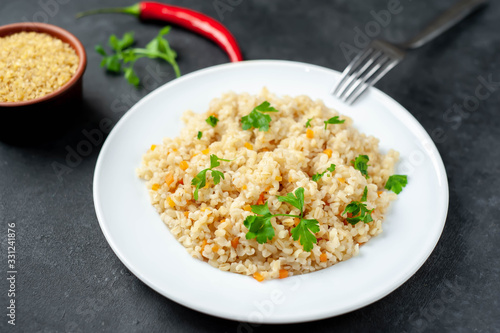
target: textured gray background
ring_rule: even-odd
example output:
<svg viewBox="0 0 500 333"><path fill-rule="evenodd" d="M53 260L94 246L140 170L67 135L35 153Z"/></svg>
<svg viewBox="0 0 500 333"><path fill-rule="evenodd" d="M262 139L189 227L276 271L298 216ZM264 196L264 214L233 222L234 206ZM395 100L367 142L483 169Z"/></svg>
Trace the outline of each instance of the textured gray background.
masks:
<svg viewBox="0 0 500 333"><path fill-rule="evenodd" d="M149 41L162 25L152 23L142 24L133 17L116 15L96 16L76 21L72 15L84 9L128 3L123 1L67 0L22 1L2 0L0 6L0 24L31 20L44 21L66 28L80 38L88 51L88 67L84 79L84 109L72 122L33 141L28 145L18 146L0 142L0 207L2 268L6 266L6 231L8 222L17 222L18 243L17 326L7 325L5 314L7 282L3 277L0 282L0 331L39 332L236 332L241 326L237 323L201 314L172 302L153 291L129 272L112 252L101 232L94 211L92 193L92 178L100 144L69 173L58 179L51 166L53 162L64 163L67 146L74 148L84 137L81 131L95 129L102 118L111 118L115 124L127 108L155 87L174 78L168 66L159 64L160 78L155 84L137 91L128 85L122 77L106 75L99 66L100 59L93 51L94 44L105 42L110 34L134 30L140 43ZM444 232L435 250L420 270L406 283L387 297L365 308L335 318L279 328L295 331L384 332L487 332L500 331L499 221L500 117L500 92L495 92L472 113L461 114L447 112L454 104L461 105L466 96L473 96L480 75L500 82L498 66L500 46L500 2L492 1L491 5L431 44L410 54L406 60L379 83L378 87L406 107L430 133L445 133L435 137L448 173L450 189L450 209ZM372 18L370 11L387 9L387 0L289 1L244 0L230 12L226 12L223 20L240 42L246 59L287 59L306 62L341 70L348 64L340 48L342 42L354 45L355 27L363 28ZM184 74L227 61L225 54L212 43L183 29L174 28L168 38L179 54L179 65ZM401 42L454 1L418 1L402 0L403 11L395 16L379 36ZM187 6L217 17L212 0L174 0L169 3ZM140 76L148 75L148 66L156 66L155 61L139 62ZM250 326L252 332L276 331L277 326ZM419 214L417 204L408 214ZM46 10L40 3L52 3Z"/></svg>

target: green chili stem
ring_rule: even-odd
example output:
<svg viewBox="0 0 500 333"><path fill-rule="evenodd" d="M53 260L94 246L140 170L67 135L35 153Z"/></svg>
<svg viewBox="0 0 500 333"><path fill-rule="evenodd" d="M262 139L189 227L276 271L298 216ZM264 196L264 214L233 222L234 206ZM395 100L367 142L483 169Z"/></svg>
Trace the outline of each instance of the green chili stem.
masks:
<svg viewBox="0 0 500 333"><path fill-rule="evenodd" d="M139 17L140 13L140 4L138 3L131 6L126 7L108 8L99 9L82 12L77 14L75 18L79 18L90 15L108 13L120 13L132 15Z"/></svg>

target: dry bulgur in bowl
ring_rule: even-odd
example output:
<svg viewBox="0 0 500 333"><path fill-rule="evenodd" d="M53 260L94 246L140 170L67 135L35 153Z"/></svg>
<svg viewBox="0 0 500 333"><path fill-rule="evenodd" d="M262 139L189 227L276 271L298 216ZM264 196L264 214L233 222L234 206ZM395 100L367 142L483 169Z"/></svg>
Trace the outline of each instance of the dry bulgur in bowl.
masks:
<svg viewBox="0 0 500 333"><path fill-rule="evenodd" d="M62 99L74 99L81 96L81 83L86 64L86 56L84 48L80 41L73 35L64 29L49 24L30 22L23 22L0 27L0 107L20 107L53 100L59 98L59 105Z"/></svg>
<svg viewBox="0 0 500 333"><path fill-rule="evenodd" d="M385 212L398 195L384 189L400 155L393 149L384 154L379 151L377 138L363 134L354 128L352 120L327 107L319 100L315 101L306 96L279 97L264 89L259 95L227 93L211 102L208 110L203 115L187 111L182 118L186 124L177 138L164 138L163 143L151 146L143 157L142 164L136 171L139 177L146 181L152 203L171 232L193 257L204 261L221 270L253 276L258 281L308 273L328 267L357 255L361 245L381 233ZM361 212L349 210L352 205L364 206Z"/></svg>

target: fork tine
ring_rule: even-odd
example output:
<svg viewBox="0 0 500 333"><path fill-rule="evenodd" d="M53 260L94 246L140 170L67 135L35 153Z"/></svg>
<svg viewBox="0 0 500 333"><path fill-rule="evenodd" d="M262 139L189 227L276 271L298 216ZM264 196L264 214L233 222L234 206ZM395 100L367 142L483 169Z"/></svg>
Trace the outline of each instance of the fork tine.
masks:
<svg viewBox="0 0 500 333"><path fill-rule="evenodd" d="M339 90L336 96L340 99L344 99L342 98L348 96L345 92L352 84L357 82L358 78L364 75L365 73L372 65L376 61L383 55L382 51L378 50L372 55L360 69L351 74L341 90ZM350 88L349 91L351 90Z"/></svg>
<svg viewBox="0 0 500 333"><path fill-rule="evenodd" d="M387 55L384 55L376 61L371 67L366 69L362 76L357 79L349 88L342 97L341 100L346 101L352 94L355 91L367 81L390 59Z"/></svg>
<svg viewBox="0 0 500 333"><path fill-rule="evenodd" d="M372 78L368 83L364 83L358 90L353 92L346 100L346 103L351 104L355 102L365 91L367 88L374 85L383 77L393 68L400 62L400 59L394 59L385 64L385 65L379 72L379 73Z"/></svg>
<svg viewBox="0 0 500 333"><path fill-rule="evenodd" d="M348 65L345 69L342 74L341 79L334 89L331 93L334 95L336 95L338 91L343 85L345 82L346 78L367 58L374 50L373 48L369 48L359 53Z"/></svg>

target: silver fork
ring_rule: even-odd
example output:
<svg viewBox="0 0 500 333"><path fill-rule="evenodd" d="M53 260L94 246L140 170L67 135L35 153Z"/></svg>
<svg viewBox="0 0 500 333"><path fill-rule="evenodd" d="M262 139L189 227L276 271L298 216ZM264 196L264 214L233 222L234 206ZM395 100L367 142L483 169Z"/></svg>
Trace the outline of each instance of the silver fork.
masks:
<svg viewBox="0 0 500 333"><path fill-rule="evenodd" d="M462 0L450 8L442 14L422 31L410 40L402 44L392 44L383 40L373 40L368 47L359 53L350 63L343 72L341 78L336 87L332 90L332 94L348 104L354 103L369 87L374 85L386 74L400 62L405 58L406 51L417 48L425 44L441 34L459 22L488 1L486 0Z"/></svg>

